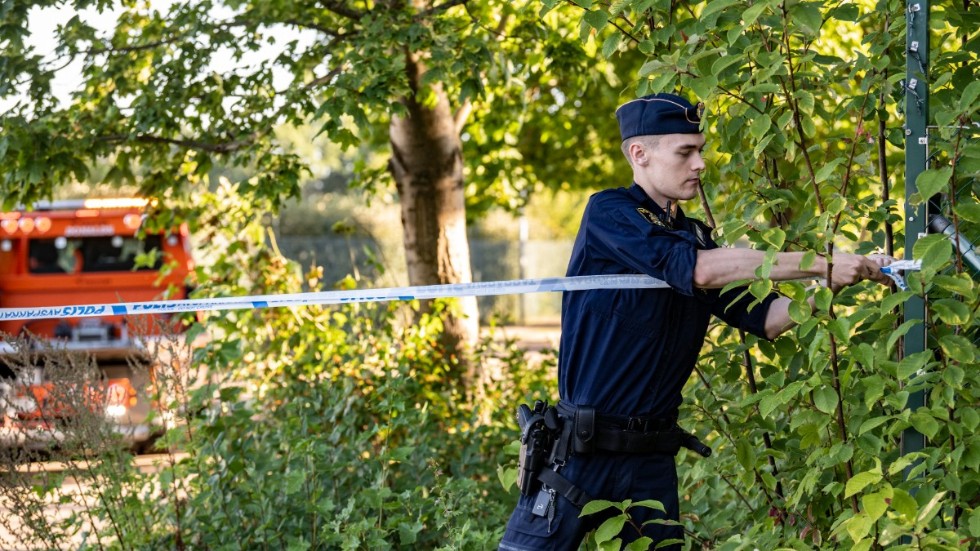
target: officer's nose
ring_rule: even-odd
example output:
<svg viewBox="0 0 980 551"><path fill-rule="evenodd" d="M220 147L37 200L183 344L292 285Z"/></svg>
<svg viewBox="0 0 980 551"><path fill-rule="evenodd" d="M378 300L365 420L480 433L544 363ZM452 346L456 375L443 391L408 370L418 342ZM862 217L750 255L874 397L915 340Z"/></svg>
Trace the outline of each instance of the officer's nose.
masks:
<svg viewBox="0 0 980 551"><path fill-rule="evenodd" d="M706 167L703 156L699 152L694 154L693 159L692 170L696 172L702 172Z"/></svg>

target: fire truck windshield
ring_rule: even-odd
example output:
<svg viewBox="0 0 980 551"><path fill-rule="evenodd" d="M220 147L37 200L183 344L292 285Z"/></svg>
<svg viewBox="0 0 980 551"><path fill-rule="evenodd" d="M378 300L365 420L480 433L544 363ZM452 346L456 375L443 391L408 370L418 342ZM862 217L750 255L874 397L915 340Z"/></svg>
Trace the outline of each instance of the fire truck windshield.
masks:
<svg viewBox="0 0 980 551"><path fill-rule="evenodd" d="M29 272L35 274L54 274L148 270L159 270L162 264L161 253L162 249L161 236L151 235L142 240L134 237L110 236L84 237L58 237L51 239L30 239L28 248L29 262ZM152 264L136 266L137 257L151 251L155 252Z"/></svg>

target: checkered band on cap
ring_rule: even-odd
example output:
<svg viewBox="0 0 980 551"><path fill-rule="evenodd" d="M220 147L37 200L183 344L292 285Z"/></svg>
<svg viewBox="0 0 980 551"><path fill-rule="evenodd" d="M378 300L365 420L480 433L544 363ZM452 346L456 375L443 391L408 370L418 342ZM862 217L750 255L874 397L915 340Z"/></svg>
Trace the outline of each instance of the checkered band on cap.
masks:
<svg viewBox="0 0 980 551"><path fill-rule="evenodd" d="M622 140L641 135L657 135L683 133L701 133L700 124L703 111L703 102L693 106L686 98L666 93L659 93L642 97L623 104L616 111Z"/></svg>

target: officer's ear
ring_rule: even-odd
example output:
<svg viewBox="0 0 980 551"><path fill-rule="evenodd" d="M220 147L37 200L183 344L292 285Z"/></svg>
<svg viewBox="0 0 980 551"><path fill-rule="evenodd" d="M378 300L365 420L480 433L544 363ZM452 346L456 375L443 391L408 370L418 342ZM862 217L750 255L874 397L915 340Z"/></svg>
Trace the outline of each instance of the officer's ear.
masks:
<svg viewBox="0 0 980 551"><path fill-rule="evenodd" d="M634 140L629 145L627 151L628 156L633 166L647 166L650 161L646 144L641 140Z"/></svg>

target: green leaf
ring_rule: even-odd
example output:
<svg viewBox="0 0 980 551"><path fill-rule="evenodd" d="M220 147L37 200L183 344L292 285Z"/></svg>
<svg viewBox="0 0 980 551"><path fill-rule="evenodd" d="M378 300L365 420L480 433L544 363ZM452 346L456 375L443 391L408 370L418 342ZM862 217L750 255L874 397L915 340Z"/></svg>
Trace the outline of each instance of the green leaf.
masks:
<svg viewBox="0 0 980 551"><path fill-rule="evenodd" d="M874 370L874 350L869 343L860 343L857 347L852 349L852 353L857 361L865 368L869 370Z"/></svg>
<svg viewBox="0 0 980 551"><path fill-rule="evenodd" d="M800 264L799 268L802 270L808 270L813 264L815 260L816 256L816 252L812 250L807 250L803 255Z"/></svg>
<svg viewBox="0 0 980 551"><path fill-rule="evenodd" d="M850 321L846 318L841 318L833 319L829 321L827 326L829 331L842 343L846 343L850 341Z"/></svg>
<svg viewBox="0 0 980 551"><path fill-rule="evenodd" d="M909 355L902 359L898 364L896 372L896 377L901 381L905 381L921 370L924 370L933 357L933 352L929 350L924 351Z"/></svg>
<svg viewBox="0 0 980 551"><path fill-rule="evenodd" d="M980 223L980 203L972 202L962 203L957 204L954 210L960 218L969 222L977 224Z"/></svg>
<svg viewBox="0 0 980 551"><path fill-rule="evenodd" d="M283 478L283 483L284 493L287 495L291 495L300 491L305 481L305 473L301 471L290 471Z"/></svg>
<svg viewBox="0 0 980 551"><path fill-rule="evenodd" d="M820 4L811 2L807 3L801 3L797 4L790 9L790 20L797 23L805 35L814 36L818 33L822 23L822 16L820 8Z"/></svg>
<svg viewBox="0 0 980 551"><path fill-rule="evenodd" d="M742 13L742 29L746 28L752 25L764 11L768 7L768 3L764 1L759 1L751 6Z"/></svg>
<svg viewBox="0 0 980 551"><path fill-rule="evenodd" d="M689 86L694 92L697 97L702 98L708 98L714 91L718 84L718 78L712 75L707 76L691 80Z"/></svg>
<svg viewBox="0 0 980 551"><path fill-rule="evenodd" d="M801 121L801 125L803 129L805 137L812 138L817 134L817 128L813 118L809 117L804 117Z"/></svg>
<svg viewBox="0 0 980 551"><path fill-rule="evenodd" d="M904 303L911 297L916 295L911 291L897 291L886 296L882 299L880 311L882 314L886 314L895 309L899 305Z"/></svg>
<svg viewBox="0 0 980 551"><path fill-rule="evenodd" d="M923 322L920 320L913 319L903 322L898 328L891 332L886 343L886 350L892 350L892 348L898 340L907 334L913 327L920 326ZM922 330L920 328L916 330Z"/></svg>
<svg viewBox="0 0 980 551"><path fill-rule="evenodd" d="M817 183L821 183L827 180L833 173L835 169L846 160L842 157L838 157L829 162L824 164L821 168L816 171L815 178Z"/></svg>
<svg viewBox="0 0 980 551"><path fill-rule="evenodd" d="M923 412L915 412L910 417L910 421L912 425L916 430L930 439L935 437L940 428L938 421L930 414Z"/></svg>
<svg viewBox="0 0 980 551"><path fill-rule="evenodd" d="M595 541L599 544L610 541L614 538L619 535L627 519L626 515L618 515L607 520L596 530L595 537Z"/></svg>
<svg viewBox="0 0 980 551"><path fill-rule="evenodd" d="M916 179L916 185L919 195L925 200L940 192L946 188L952 176L953 171L952 166L938 169L929 169L922 172Z"/></svg>
<svg viewBox="0 0 980 551"><path fill-rule="evenodd" d="M880 416L878 417L874 417L863 422L860 426L857 432L858 436L862 435L893 419L893 416Z"/></svg>
<svg viewBox="0 0 980 551"><path fill-rule="evenodd" d="M977 108L974 104L980 94L980 81L974 81L965 87L959 101L959 109L962 111L967 112Z"/></svg>
<svg viewBox="0 0 980 551"><path fill-rule="evenodd" d="M862 380L862 383L865 389L864 392L864 403L869 408L884 395L885 382L883 378L879 376L871 376Z"/></svg>
<svg viewBox="0 0 980 551"><path fill-rule="evenodd" d="M970 535L976 538L980 538L980 507L976 507L970 515L967 521L967 525Z"/></svg>
<svg viewBox="0 0 980 551"><path fill-rule="evenodd" d="M854 542L857 542L863 539L869 532L874 523L867 514L862 513L854 516L846 521L846 530Z"/></svg>
<svg viewBox="0 0 980 551"><path fill-rule="evenodd" d="M652 538L644 536L634 541L626 546L625 549L627 551L647 551L654 544L654 540Z"/></svg>
<svg viewBox="0 0 980 551"><path fill-rule="evenodd" d="M728 55L723 52L721 56L713 63L711 70L713 75L719 75L727 68L736 63L741 64L745 63L745 58L739 55ZM717 2L713 2L709 5L713 5ZM707 96L698 96L702 98ZM707 11L708 7L704 9Z"/></svg>
<svg viewBox="0 0 980 551"><path fill-rule="evenodd" d="M702 12L701 17L703 18L743 1L744 0L713 0L706 4Z"/></svg>
<svg viewBox="0 0 980 551"><path fill-rule="evenodd" d="M852 477L845 485L845 493L844 497L847 498L860 492L866 487L872 484L875 484L882 480L882 475L880 471L867 471L859 473Z"/></svg>
<svg viewBox="0 0 980 551"><path fill-rule="evenodd" d="M921 460L923 454L920 452L913 452L897 458L889 467L888 474L893 476L902 472L914 463Z"/></svg>
<svg viewBox="0 0 980 551"><path fill-rule="evenodd" d="M748 471L753 471L755 466L755 451L753 446L746 438L739 438L736 443L736 457L740 465Z"/></svg>
<svg viewBox="0 0 980 551"><path fill-rule="evenodd" d="M619 504L605 500L594 500L587 503L586 504L579 515L581 517L594 514L601 511L611 508L615 508L619 507Z"/></svg>
<svg viewBox="0 0 980 551"><path fill-rule="evenodd" d="M498 465L497 470L498 478L502 486L505 490L509 490L516 482L518 473L516 468L506 468L502 465Z"/></svg>
<svg viewBox="0 0 980 551"><path fill-rule="evenodd" d="M860 10L858 6L853 4L838 4L830 11L830 15L836 19L843 21L856 22L860 19Z"/></svg>
<svg viewBox="0 0 980 551"><path fill-rule="evenodd" d="M960 367L954 363L950 363L941 372L943 381L948 387L958 388L962 387L964 381L967 373Z"/></svg>
<svg viewBox="0 0 980 551"><path fill-rule="evenodd" d="M403 545L411 544L416 542L418 534L425 528L420 522L402 522L398 524L399 538L399 542Z"/></svg>
<svg viewBox="0 0 980 551"><path fill-rule="evenodd" d="M964 273L949 275L938 275L933 278L933 284L943 289L962 296L972 296L974 288L974 283L968 274Z"/></svg>
<svg viewBox="0 0 980 551"><path fill-rule="evenodd" d="M760 415L764 418L768 418L775 409L785 404L796 397L801 389L806 385L806 381L800 380L789 384L774 395L764 397L759 403L759 407Z"/></svg>
<svg viewBox="0 0 980 551"><path fill-rule="evenodd" d="M817 409L826 414L831 414L836 411L838 404L837 393L832 387L823 386L814 391L814 403Z"/></svg>
<svg viewBox="0 0 980 551"><path fill-rule="evenodd" d="M815 292L814 296L815 300L815 304L820 311L829 311L832 302L833 296L831 289L824 287L820 287Z"/></svg>
<svg viewBox="0 0 980 551"><path fill-rule="evenodd" d="M789 304L788 312L791 320L797 324L802 324L812 317L812 308L807 301L794 301Z"/></svg>
<svg viewBox="0 0 980 551"><path fill-rule="evenodd" d="M930 306L942 321L949 325L966 325L970 320L970 308L961 301L953 299L940 299L930 303Z"/></svg>
<svg viewBox="0 0 980 551"><path fill-rule="evenodd" d="M613 33L604 40L602 48L602 56L609 59L619 48L622 43L622 35L618 33Z"/></svg>
<svg viewBox="0 0 980 551"><path fill-rule="evenodd" d="M944 490L943 492L939 492L932 497L928 503L922 507L916 519L916 524L920 529L924 527L941 511L942 501L946 494Z"/></svg>
<svg viewBox="0 0 980 551"><path fill-rule="evenodd" d="M811 92L804 90L799 90L795 95L801 111L805 114L809 114L813 112L815 105L815 97Z"/></svg>
<svg viewBox="0 0 980 551"><path fill-rule="evenodd" d="M761 236L764 241L777 249L781 249L785 243L786 233L780 227L772 227L763 232Z"/></svg>
<svg viewBox="0 0 980 551"><path fill-rule="evenodd" d="M649 499L635 502L629 507L643 507L653 509L662 512L666 512L664 505L658 500Z"/></svg>
<svg viewBox="0 0 980 551"><path fill-rule="evenodd" d="M891 507L899 514L905 517L910 521L916 518L918 511L918 504L913 497L903 490L899 488L895 488L891 503Z"/></svg>
<svg viewBox="0 0 980 551"><path fill-rule="evenodd" d="M771 120L767 114L764 113L757 116L752 122L749 129L751 136L756 139L761 139L768 132L772 125Z"/></svg>
<svg viewBox="0 0 980 551"><path fill-rule="evenodd" d="M949 261L952 256L952 248L950 243L943 234L931 234L917 240L913 248L913 252L914 258L922 260L922 271L930 271L934 273L938 271Z"/></svg>
<svg viewBox="0 0 980 551"><path fill-rule="evenodd" d="M963 407L958 410L958 413L961 418L963 426L969 431L975 431L980 424L980 413L975 409L971 407Z"/></svg>
<svg viewBox="0 0 980 551"><path fill-rule="evenodd" d="M598 10L594 11L586 11L582 18L592 27L598 31L603 29L608 24L609 14L603 10Z"/></svg>

